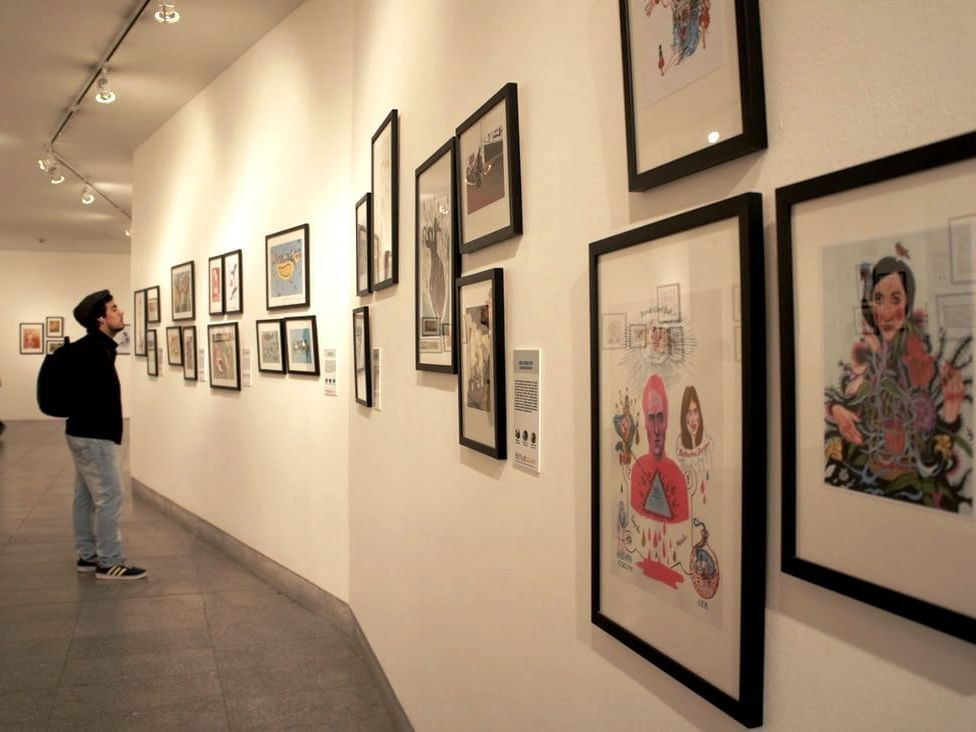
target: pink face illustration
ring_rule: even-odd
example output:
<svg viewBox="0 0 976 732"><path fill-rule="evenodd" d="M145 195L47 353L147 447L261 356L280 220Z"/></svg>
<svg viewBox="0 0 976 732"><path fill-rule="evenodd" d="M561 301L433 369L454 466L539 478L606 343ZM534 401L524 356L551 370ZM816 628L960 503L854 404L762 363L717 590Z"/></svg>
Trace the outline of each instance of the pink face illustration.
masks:
<svg viewBox="0 0 976 732"><path fill-rule="evenodd" d="M900 276L896 273L891 273L879 279L874 288L872 294L871 308L874 321L885 342L891 342L902 328L906 319L907 296Z"/></svg>

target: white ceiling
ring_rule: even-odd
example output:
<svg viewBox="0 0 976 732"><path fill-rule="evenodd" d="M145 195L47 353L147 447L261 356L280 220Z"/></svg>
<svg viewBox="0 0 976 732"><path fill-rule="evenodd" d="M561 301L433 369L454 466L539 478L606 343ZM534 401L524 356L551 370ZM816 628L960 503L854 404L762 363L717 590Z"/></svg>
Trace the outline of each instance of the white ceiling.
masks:
<svg viewBox="0 0 976 732"><path fill-rule="evenodd" d="M129 243L124 234L128 218L99 196L90 207L80 204L83 182L65 170L66 181L54 187L37 164L66 113L145 0L0 0L0 249L29 249L51 251L128 252ZM132 198L132 155L135 148L303 0L175 0L182 21L169 25L154 21L158 0L150 0L109 63L111 85L118 99L111 105L96 104L90 90L55 144L53 149L128 214Z"/></svg>

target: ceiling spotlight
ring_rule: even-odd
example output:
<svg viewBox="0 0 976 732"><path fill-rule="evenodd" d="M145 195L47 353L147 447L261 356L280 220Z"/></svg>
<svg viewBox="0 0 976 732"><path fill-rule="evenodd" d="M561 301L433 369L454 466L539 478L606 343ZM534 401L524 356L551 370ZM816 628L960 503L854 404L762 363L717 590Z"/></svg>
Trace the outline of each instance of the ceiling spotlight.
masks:
<svg viewBox="0 0 976 732"><path fill-rule="evenodd" d="M48 170L50 177L50 184L56 185L61 183L65 181L65 176L61 173L57 164L53 164Z"/></svg>
<svg viewBox="0 0 976 732"><path fill-rule="evenodd" d="M95 200L95 196L90 186L86 185L82 189L81 202L85 205L91 205Z"/></svg>
<svg viewBox="0 0 976 732"><path fill-rule="evenodd" d="M129 228L125 226L124 230L124 234L126 238L131 238L131 232Z"/></svg>
<svg viewBox="0 0 976 732"><path fill-rule="evenodd" d="M109 87L109 82L107 73L107 69L103 67L96 83L97 89L95 96L95 101L104 104L110 104L116 100L116 95Z"/></svg>
<svg viewBox="0 0 976 732"><path fill-rule="evenodd" d="M178 22L181 16L175 7L175 2L160 2L157 10L154 16L157 22L171 24Z"/></svg>

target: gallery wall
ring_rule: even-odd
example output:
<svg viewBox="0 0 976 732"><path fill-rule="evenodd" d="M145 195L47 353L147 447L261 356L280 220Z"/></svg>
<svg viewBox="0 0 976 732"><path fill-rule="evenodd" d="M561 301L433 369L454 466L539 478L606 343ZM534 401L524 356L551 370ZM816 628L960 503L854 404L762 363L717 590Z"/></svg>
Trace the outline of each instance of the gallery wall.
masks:
<svg viewBox="0 0 976 732"><path fill-rule="evenodd" d="M324 397L321 380L259 375L240 394L211 391L205 382L187 386L178 374L133 377L132 476L350 603L416 729L734 729L735 722L590 624L590 466L587 244L640 223L750 190L764 194L766 242L769 523L765 719L769 729L964 727L972 721L976 657L966 643L781 574L778 337L773 191L779 186L967 131L976 117L976 100L963 55L976 40L964 0L932 6L896 0L879 9L868 3L761 2L769 149L645 193L627 193L618 9L615 2L527 3L409 2L311 0L296 11L155 134L137 151L132 286L162 285L164 313L169 312L168 267L192 258L197 262L198 337L206 323L200 274L210 254L245 249L245 344L253 345L253 322L263 311L263 235L307 221L311 224L312 302L321 344L339 347L339 398ZM463 257L462 273L505 268L507 366L516 347L542 351L542 473L536 476L458 445L456 377L414 370L414 169L451 136L456 127L507 81L518 82L525 235ZM370 137L394 106L400 113L400 284L364 299L353 295L353 206L370 185ZM373 345L382 349L381 410L352 403L350 311L361 303L370 305Z"/></svg>
<svg viewBox="0 0 976 732"><path fill-rule="evenodd" d="M65 334L74 341L85 335L85 330L73 319L72 310L85 295L101 289L110 289L126 312L126 322L129 322L130 258L127 254L44 252L21 250L8 250L0 253L0 328L5 335L0 344L0 420L31 419L53 419L41 413L37 406L35 394L37 373L43 359L43 355L21 355L18 348L19 322L44 322L46 316L63 316ZM129 416L129 375L132 356L118 355L116 365L122 387L124 415Z"/></svg>

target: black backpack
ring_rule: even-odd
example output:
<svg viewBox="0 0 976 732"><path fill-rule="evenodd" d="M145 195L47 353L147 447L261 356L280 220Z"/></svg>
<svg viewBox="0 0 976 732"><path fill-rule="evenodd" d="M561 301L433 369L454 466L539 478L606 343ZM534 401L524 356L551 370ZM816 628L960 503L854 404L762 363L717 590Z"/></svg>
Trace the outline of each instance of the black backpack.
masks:
<svg viewBox="0 0 976 732"><path fill-rule="evenodd" d="M77 343L67 343L44 358L38 374L37 385L37 402L40 409L45 415L63 418L71 416L77 391L74 382L76 371L74 364L74 357Z"/></svg>

